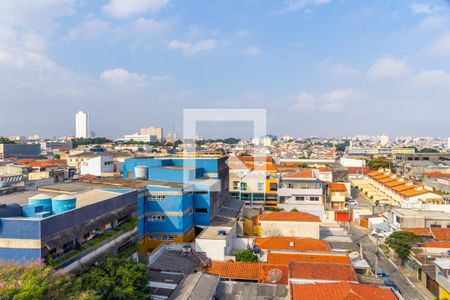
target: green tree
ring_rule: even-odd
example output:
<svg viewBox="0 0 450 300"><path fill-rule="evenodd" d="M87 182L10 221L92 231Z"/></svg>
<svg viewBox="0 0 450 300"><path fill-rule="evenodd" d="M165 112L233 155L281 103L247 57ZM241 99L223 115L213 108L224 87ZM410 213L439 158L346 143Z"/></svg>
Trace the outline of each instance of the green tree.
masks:
<svg viewBox="0 0 450 300"><path fill-rule="evenodd" d="M150 278L147 268L144 264L127 259L115 257L108 257L97 266L92 267L75 280L75 284L76 290L92 290L94 294L102 299L128 299L150 299L150 289L148 283Z"/></svg>
<svg viewBox="0 0 450 300"><path fill-rule="evenodd" d="M381 168L385 169L389 169L390 167L390 162L385 160L377 159L375 160L368 160L366 164L369 168L369 169L373 170L377 170Z"/></svg>
<svg viewBox="0 0 450 300"><path fill-rule="evenodd" d="M258 257L249 250L245 250L241 252L235 254L236 260L236 261L243 262L256 262L258 261Z"/></svg>
<svg viewBox="0 0 450 300"><path fill-rule="evenodd" d="M345 141L345 142L337 144L335 148L336 148L336 150L340 152L344 152L346 148L347 147L351 144L350 143L349 141Z"/></svg>
<svg viewBox="0 0 450 300"><path fill-rule="evenodd" d="M299 163L295 165L297 166L295 167L304 168L308 168L308 164L304 163Z"/></svg>
<svg viewBox="0 0 450 300"><path fill-rule="evenodd" d="M15 142L9 139L4 137L0 137L0 144L14 144Z"/></svg>
<svg viewBox="0 0 450 300"><path fill-rule="evenodd" d="M412 245L422 241L422 237L417 235L414 233L406 231L397 231L393 233L386 239L385 244L392 248L399 258L406 258L409 254L411 250Z"/></svg>

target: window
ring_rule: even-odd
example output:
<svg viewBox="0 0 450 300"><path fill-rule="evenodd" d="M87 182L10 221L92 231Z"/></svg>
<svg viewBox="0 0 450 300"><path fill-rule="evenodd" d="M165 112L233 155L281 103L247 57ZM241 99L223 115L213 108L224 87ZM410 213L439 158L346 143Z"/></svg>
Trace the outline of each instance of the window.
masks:
<svg viewBox="0 0 450 300"><path fill-rule="evenodd" d="M257 190L260 191L264 191L264 183L257 183Z"/></svg>
<svg viewBox="0 0 450 300"><path fill-rule="evenodd" d="M148 219L149 222L164 222L165 220L165 216L161 215L152 215L154 216L149 216Z"/></svg>
<svg viewBox="0 0 450 300"><path fill-rule="evenodd" d="M165 197L164 195L150 195L150 196L149 200L152 201L162 201L166 198Z"/></svg>
<svg viewBox="0 0 450 300"><path fill-rule="evenodd" d="M305 197L303 196L296 196L295 199L297 201L304 201L305 199Z"/></svg>
<svg viewBox="0 0 450 300"><path fill-rule="evenodd" d="M196 191L195 194L200 195L204 195L208 194L208 191Z"/></svg>
<svg viewBox="0 0 450 300"><path fill-rule="evenodd" d="M195 213L208 213L208 209L206 208L196 208L195 211Z"/></svg>
<svg viewBox="0 0 450 300"><path fill-rule="evenodd" d="M270 183L270 188L269 186L271 192L272 191L277 191L277 186L278 188L277 183Z"/></svg>
<svg viewBox="0 0 450 300"><path fill-rule="evenodd" d="M292 183L288 183L288 188L293 188L294 187Z"/></svg>
<svg viewBox="0 0 450 300"><path fill-rule="evenodd" d="M441 228L441 225L439 224L431 224L430 227L433 228Z"/></svg>
<svg viewBox="0 0 450 300"><path fill-rule="evenodd" d="M239 189L239 181L233 181L233 189L236 189L234 190Z"/></svg>
<svg viewBox="0 0 450 300"><path fill-rule="evenodd" d="M241 183L241 190L245 191L246 189L247 191L247 183L243 183L245 182Z"/></svg>
<svg viewBox="0 0 450 300"><path fill-rule="evenodd" d="M319 201L319 197L317 196L311 196L310 199L310 201Z"/></svg>

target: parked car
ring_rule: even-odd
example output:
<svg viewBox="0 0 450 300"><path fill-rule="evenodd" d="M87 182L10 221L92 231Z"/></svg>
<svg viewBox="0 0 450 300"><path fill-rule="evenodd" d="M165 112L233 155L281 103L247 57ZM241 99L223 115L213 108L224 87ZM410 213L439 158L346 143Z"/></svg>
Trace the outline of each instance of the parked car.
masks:
<svg viewBox="0 0 450 300"><path fill-rule="evenodd" d="M358 204L359 203L355 200L353 199L351 199L348 201L348 205L353 206L357 206Z"/></svg>

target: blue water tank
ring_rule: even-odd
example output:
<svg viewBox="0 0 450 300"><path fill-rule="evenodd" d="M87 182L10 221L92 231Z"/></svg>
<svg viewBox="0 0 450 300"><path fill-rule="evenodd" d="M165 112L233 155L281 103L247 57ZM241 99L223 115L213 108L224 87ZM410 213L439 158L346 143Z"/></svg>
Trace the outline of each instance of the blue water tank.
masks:
<svg viewBox="0 0 450 300"><path fill-rule="evenodd" d="M32 206L34 205L43 207L43 211L47 212L51 212L52 210L52 200L51 196L44 194L38 194L28 199L28 204Z"/></svg>
<svg viewBox="0 0 450 300"><path fill-rule="evenodd" d="M76 197L72 195L59 195L61 196L57 196L52 199L52 212L53 214L57 214L62 213L75 208L76 206Z"/></svg>

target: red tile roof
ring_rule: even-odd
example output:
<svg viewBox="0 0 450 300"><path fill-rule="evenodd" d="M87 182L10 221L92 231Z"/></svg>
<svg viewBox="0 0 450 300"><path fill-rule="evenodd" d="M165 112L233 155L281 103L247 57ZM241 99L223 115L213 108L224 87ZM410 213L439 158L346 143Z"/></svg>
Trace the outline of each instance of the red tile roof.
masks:
<svg viewBox="0 0 450 300"><path fill-rule="evenodd" d="M291 284L291 294L293 300L354 300L396 300L398 299L390 289L363 284L343 282L336 283L325 283L303 284Z"/></svg>
<svg viewBox="0 0 450 300"><path fill-rule="evenodd" d="M288 179L291 178L306 178L308 179L315 178L314 176L313 169L308 169L306 170L297 172L285 175L283 177Z"/></svg>
<svg viewBox="0 0 450 300"><path fill-rule="evenodd" d="M279 253L269 252L268 255L267 262L275 264L286 264L290 262L315 262L330 263L334 263L351 264L350 258L346 255L322 254L316 254L294 253Z"/></svg>
<svg viewBox="0 0 450 300"><path fill-rule="evenodd" d="M319 263L293 262L289 263L289 277L297 279L324 280L347 281L353 281L357 282L356 274L352 266L344 264Z"/></svg>
<svg viewBox="0 0 450 300"><path fill-rule="evenodd" d="M431 172L429 173L425 173L424 175L425 177L434 178L445 178L450 179L450 173L436 172Z"/></svg>
<svg viewBox="0 0 450 300"><path fill-rule="evenodd" d="M430 248L435 248L450 249L450 241L430 241L432 242L427 242L420 244L421 247Z"/></svg>
<svg viewBox="0 0 450 300"><path fill-rule="evenodd" d="M318 216L304 212L270 212L272 213L267 213L262 215L259 217L259 221L279 221L300 222L321 222L321 220Z"/></svg>
<svg viewBox="0 0 450 300"><path fill-rule="evenodd" d="M417 235L424 236L432 236L430 229L426 228L410 228L406 229L403 229L403 231L406 231L414 233Z"/></svg>
<svg viewBox="0 0 450 300"><path fill-rule="evenodd" d="M225 262L213 261L206 271L207 273L214 274L226 279L241 280L253 280L262 283L269 283L288 284L288 268L286 264L272 264L257 262Z"/></svg>
<svg viewBox="0 0 450 300"><path fill-rule="evenodd" d="M346 192L347 190L345 184L341 183L332 183L328 185L329 190L332 192Z"/></svg>
<svg viewBox="0 0 450 300"><path fill-rule="evenodd" d="M332 172L330 168L326 167L320 167L317 169L321 172Z"/></svg>
<svg viewBox="0 0 450 300"><path fill-rule="evenodd" d="M263 250L276 250L301 251L331 251L328 243L324 241L316 239L310 238L281 237L267 237L265 238L257 238L256 241L255 246Z"/></svg>
<svg viewBox="0 0 450 300"><path fill-rule="evenodd" d="M369 170L369 168L367 167L347 167L347 173L350 174L368 174Z"/></svg>
<svg viewBox="0 0 450 300"><path fill-rule="evenodd" d="M432 227L430 230L434 239L437 241L450 241L450 228L437 228Z"/></svg>

